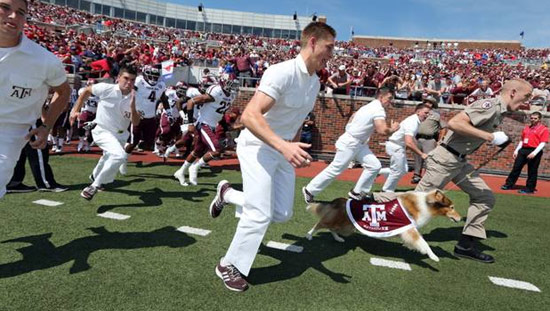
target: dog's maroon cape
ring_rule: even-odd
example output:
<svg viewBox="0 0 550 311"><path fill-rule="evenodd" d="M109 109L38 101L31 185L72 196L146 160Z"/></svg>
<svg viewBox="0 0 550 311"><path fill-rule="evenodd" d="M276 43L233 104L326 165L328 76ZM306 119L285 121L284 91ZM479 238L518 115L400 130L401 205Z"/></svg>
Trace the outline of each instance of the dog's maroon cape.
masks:
<svg viewBox="0 0 550 311"><path fill-rule="evenodd" d="M389 237L403 233L405 231L415 227L414 221L402 206L398 199L393 200L388 202L380 203L370 200L363 200L359 201L351 199L347 201L346 208L347 214L350 220L360 233L373 237Z"/></svg>

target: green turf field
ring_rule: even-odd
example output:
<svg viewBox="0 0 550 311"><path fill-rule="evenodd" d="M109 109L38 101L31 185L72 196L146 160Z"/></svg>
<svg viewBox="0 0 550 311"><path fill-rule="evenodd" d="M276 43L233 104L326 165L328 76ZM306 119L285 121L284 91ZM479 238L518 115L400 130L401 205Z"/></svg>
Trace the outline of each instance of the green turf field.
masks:
<svg viewBox="0 0 550 311"><path fill-rule="evenodd" d="M424 256L404 248L399 239L377 240L355 234L339 244L326 232L319 232L311 242L302 238L317 220L307 212L300 193L295 198L295 214L289 223L271 225L249 277L251 288L242 294L228 291L214 272L214 267L230 243L236 226L233 207L228 207L218 219L211 219L207 211L218 180L227 179L237 188L241 187L240 173L231 169L217 174L204 169L199 176L200 186L181 187L171 176L177 167L157 164L129 165L128 176L119 179L105 192L101 192L90 202L80 198L79 191L89 183L87 178L97 160L63 156L53 158L51 162L59 182L71 186L71 190L64 193L9 194L0 201L0 310L322 310L547 310L550 303L549 235L550 217L549 199L497 194L497 205L487 223L489 238L482 247L496 257L496 263L488 265L454 257L451 252L462 227L445 218L434 219L420 231L441 260L438 264ZM542 292L536 292L497 286L490 282L489 276L525 281L537 286ZM353 183L339 181L332 184L318 199L327 200L346 194ZM412 270L408 271L370 265L371 257L409 263ZM264 247L269 240L304 246L302 254ZM464 193L451 191L450 195L461 214L465 216L467 197ZM191 235L176 231L181 225L211 230L208 236ZM130 215L129 219L120 221L98 217L98 213L107 211ZM62 206L48 207L31 203L39 198L63 202ZM299 177L296 184L298 190L309 180Z"/></svg>

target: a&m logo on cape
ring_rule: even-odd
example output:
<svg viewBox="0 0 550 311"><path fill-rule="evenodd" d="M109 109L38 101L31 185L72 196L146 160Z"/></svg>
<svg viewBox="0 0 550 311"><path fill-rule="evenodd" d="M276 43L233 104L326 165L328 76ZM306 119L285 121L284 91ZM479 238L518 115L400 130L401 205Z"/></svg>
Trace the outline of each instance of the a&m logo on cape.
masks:
<svg viewBox="0 0 550 311"><path fill-rule="evenodd" d="M375 202L371 200L363 200L359 201L351 199L347 201L346 208L348 217L358 231L368 236L375 237L390 237L401 233L411 228L415 227L414 221L402 206L398 199L383 203Z"/></svg>

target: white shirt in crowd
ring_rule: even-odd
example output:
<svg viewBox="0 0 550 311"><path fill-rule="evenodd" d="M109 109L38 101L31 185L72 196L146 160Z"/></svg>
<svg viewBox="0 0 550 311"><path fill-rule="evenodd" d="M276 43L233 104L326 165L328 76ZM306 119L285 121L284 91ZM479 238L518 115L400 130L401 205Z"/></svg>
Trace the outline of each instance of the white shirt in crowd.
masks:
<svg viewBox="0 0 550 311"><path fill-rule="evenodd" d="M99 98L96 117L94 122L103 129L116 133L122 133L128 129L131 121L131 110L130 106L131 98L131 94L123 95L118 85L118 84L99 83L92 85L92 93Z"/></svg>
<svg viewBox="0 0 550 311"><path fill-rule="evenodd" d="M301 127L306 117L313 108L318 93L320 88L319 78L316 74L310 75L301 54L294 59L290 60L270 66L265 72L260 82L258 90L266 94L275 100L275 103L269 111L264 114L266 120L270 127L277 135L286 140L292 140ZM239 141L261 143L261 140L255 137L247 128L240 133Z"/></svg>
<svg viewBox="0 0 550 311"><path fill-rule="evenodd" d="M136 79L135 85L136 89L136 109L141 116L141 118L154 118L156 115L157 105L157 101L166 88L166 84L162 81L158 81L155 85L150 85L141 74Z"/></svg>
<svg viewBox="0 0 550 311"><path fill-rule="evenodd" d="M421 124L419 117L415 114L409 116L400 122L400 126L399 130L394 133L389 137L389 141L398 145L405 147L405 135L415 137L418 131L419 125Z"/></svg>
<svg viewBox="0 0 550 311"><path fill-rule="evenodd" d="M50 87L57 87L64 83L67 79L65 70L58 58L39 45L35 43L23 35L21 42L17 47L4 49L0 55L0 124L5 124L24 125L29 127L34 124L41 115L42 107L47 97L48 93ZM26 70L21 68L28 68L32 69L32 75Z"/></svg>
<svg viewBox="0 0 550 311"><path fill-rule="evenodd" d="M384 119L386 118L386 114L381 102L379 100L375 100L365 105L358 110L347 124L345 129L347 133L362 143L368 141L374 130L374 120Z"/></svg>

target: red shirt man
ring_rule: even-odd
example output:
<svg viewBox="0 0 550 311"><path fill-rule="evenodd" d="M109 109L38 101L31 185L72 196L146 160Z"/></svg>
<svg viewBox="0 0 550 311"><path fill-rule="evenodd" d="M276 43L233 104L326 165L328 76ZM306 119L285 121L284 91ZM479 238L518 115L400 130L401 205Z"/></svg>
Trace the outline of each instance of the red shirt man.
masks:
<svg viewBox="0 0 550 311"><path fill-rule="evenodd" d="M521 139L513 155L515 160L513 168L501 189L508 190L513 188L521 172L524 165L528 164L528 175L525 189L518 190L521 193L526 194L530 194L534 193L536 189L537 175L538 169L542 156L542 151L549 138L549 132L546 126L541 123L542 116L540 112L533 112L530 116L530 124L525 126L522 132Z"/></svg>

